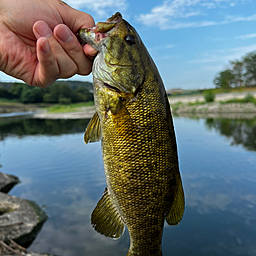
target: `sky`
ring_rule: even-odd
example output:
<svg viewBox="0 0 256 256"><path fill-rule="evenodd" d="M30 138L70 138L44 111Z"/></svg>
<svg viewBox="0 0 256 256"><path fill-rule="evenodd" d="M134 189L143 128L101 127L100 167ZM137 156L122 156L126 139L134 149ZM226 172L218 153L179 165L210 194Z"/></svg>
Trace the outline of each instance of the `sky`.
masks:
<svg viewBox="0 0 256 256"><path fill-rule="evenodd" d="M230 61L239 60L248 53L256 50L256 0L149 0L145 1L131 0L65 0L69 5L93 16L95 22L104 21L117 11L121 12L124 18L136 29L157 65L166 88L198 89L211 88L215 87L213 80L218 73L228 67ZM92 81L92 75L84 77L76 75L71 80ZM12 81L13 79L0 72L0 81Z"/></svg>

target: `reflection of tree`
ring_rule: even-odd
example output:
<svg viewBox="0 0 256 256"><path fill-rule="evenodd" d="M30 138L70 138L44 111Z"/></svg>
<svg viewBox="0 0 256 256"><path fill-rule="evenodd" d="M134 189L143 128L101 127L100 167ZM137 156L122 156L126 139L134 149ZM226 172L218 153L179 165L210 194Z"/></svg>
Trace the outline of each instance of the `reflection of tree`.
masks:
<svg viewBox="0 0 256 256"><path fill-rule="evenodd" d="M231 144L234 145L243 145L246 149L256 151L256 119L249 120L233 119L216 119L208 118L210 119L206 119L205 124L208 129L213 129L217 130L220 134L230 138L231 140Z"/></svg>
<svg viewBox="0 0 256 256"><path fill-rule="evenodd" d="M61 120L45 119L15 119L6 121L0 123L0 140L4 140L6 137L15 135L21 137L25 135L34 135L41 134L54 135L58 135L70 133L76 133L84 131L90 119L69 120L59 119Z"/></svg>

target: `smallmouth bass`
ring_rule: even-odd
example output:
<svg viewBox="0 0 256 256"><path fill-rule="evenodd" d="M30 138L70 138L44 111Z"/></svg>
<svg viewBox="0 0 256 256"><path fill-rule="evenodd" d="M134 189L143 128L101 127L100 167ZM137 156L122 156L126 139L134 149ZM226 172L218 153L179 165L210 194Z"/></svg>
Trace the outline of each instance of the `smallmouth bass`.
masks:
<svg viewBox="0 0 256 256"><path fill-rule="evenodd" d="M130 237L130 247L127 255L158 256L162 255L161 243L165 218L169 225L177 225L182 219L185 204L183 188L179 170L177 150L174 128L169 104L161 77L153 61L135 29L126 21L122 17L120 13L116 13L105 22L99 22L95 27L87 29L80 29L79 35L83 42L87 43L99 51L93 63L93 71L94 99L96 108L96 112L87 126L84 137L85 143L93 142L101 140L102 151L107 187L92 214L91 221L94 228L99 233L112 238L118 238L123 234L126 224Z"/></svg>

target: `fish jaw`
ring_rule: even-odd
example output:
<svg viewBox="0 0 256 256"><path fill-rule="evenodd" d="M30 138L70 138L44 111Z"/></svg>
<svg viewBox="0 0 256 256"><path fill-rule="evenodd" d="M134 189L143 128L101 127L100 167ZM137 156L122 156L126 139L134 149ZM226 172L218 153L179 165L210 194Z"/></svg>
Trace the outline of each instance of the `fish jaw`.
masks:
<svg viewBox="0 0 256 256"><path fill-rule="evenodd" d="M87 43L93 47L95 49L100 52L101 52L102 48L102 39L106 38L106 37L110 36L111 33L113 28L122 20L122 15L118 12L117 12L105 22L98 22L95 27L89 28L84 28L79 30L78 33L83 43Z"/></svg>

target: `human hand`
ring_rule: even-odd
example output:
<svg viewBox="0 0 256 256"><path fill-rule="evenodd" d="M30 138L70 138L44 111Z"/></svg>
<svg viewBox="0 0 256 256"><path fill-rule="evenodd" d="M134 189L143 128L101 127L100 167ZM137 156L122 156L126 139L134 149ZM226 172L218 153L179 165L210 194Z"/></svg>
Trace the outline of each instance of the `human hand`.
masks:
<svg viewBox="0 0 256 256"><path fill-rule="evenodd" d="M60 0L0 0L0 70L11 76L21 79L28 84L44 88L55 82L59 78L69 78L75 74L88 75L91 71L93 56L98 52L86 44L83 50L75 35L80 28L90 27L94 26L94 19L89 15L72 8Z"/></svg>

